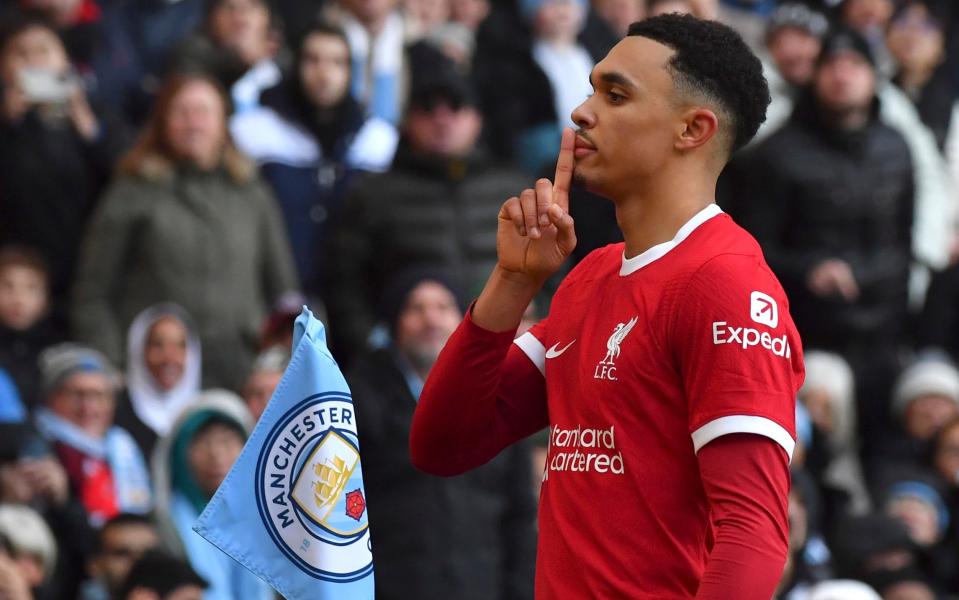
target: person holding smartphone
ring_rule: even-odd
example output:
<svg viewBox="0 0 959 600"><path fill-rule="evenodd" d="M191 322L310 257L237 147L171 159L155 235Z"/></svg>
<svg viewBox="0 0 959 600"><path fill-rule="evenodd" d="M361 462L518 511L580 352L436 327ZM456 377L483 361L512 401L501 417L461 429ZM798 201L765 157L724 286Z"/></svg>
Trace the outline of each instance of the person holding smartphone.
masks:
<svg viewBox="0 0 959 600"><path fill-rule="evenodd" d="M0 20L0 244L15 243L37 248L50 268L52 315L56 324L63 330L66 300L84 223L124 144L123 132L113 121L92 107L78 78L74 75L63 44L55 31L38 19L13 13Z"/></svg>

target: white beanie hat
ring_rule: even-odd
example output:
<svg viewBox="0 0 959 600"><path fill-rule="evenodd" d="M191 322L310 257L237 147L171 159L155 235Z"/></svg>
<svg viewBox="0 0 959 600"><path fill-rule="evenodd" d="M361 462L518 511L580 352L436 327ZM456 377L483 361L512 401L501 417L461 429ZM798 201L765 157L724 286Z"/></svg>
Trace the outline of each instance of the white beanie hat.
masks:
<svg viewBox="0 0 959 600"><path fill-rule="evenodd" d="M48 578L52 575L56 563L57 547L55 539L49 527L43 518L33 509L27 506L14 504L2 504L0 508L0 533L8 539L14 551L19 554L26 554L39 558L44 567L44 577Z"/></svg>
<svg viewBox="0 0 959 600"><path fill-rule="evenodd" d="M916 363L908 368L900 375L893 392L892 408L894 413L900 416L904 413L910 402L918 397L929 395L941 395L949 398L959 406L959 371L951 364L938 360L925 360Z"/></svg>
<svg viewBox="0 0 959 600"><path fill-rule="evenodd" d="M862 582L851 580L834 580L822 582L813 587L809 592L808 600L882 600L881 596L877 593L869 586Z"/></svg>

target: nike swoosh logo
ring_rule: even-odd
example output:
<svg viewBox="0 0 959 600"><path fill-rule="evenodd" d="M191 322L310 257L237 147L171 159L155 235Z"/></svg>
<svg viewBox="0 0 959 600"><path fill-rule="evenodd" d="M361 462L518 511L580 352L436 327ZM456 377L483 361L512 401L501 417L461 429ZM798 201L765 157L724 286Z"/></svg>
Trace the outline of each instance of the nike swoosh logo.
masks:
<svg viewBox="0 0 959 600"><path fill-rule="evenodd" d="M545 358L550 359L555 358L563 354L568 348L574 344L576 340L574 340L561 349L557 350L559 343L555 344L550 348L546 351Z"/></svg>

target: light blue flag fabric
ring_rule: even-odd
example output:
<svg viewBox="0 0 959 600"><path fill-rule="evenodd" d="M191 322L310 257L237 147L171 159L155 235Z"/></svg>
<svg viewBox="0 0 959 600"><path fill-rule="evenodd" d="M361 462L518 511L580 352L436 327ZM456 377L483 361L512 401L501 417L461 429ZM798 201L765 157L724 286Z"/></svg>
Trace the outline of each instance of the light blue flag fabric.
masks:
<svg viewBox="0 0 959 600"><path fill-rule="evenodd" d="M268 583L289 600L373 600L374 594L372 553L355 418L348 385L328 349L323 326L305 306L294 326L293 350L290 362L265 411L233 467L197 521L194 530Z"/></svg>

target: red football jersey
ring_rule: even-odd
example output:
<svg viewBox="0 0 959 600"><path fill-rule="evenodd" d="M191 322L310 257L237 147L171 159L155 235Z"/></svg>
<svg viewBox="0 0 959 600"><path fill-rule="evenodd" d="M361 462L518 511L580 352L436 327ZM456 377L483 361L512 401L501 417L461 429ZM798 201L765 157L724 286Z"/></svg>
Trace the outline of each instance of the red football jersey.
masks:
<svg viewBox="0 0 959 600"><path fill-rule="evenodd" d="M696 459L697 450L722 435L745 432L770 437L791 457L794 445L795 396L804 376L800 338L790 318L784 292L764 260L757 242L713 204L682 226L674 239L627 260L620 243L593 252L568 275L552 300L549 316L515 342L545 376L550 427L549 450L541 491L537 569L537 598L692 598L695 594L709 554L709 511Z"/></svg>

